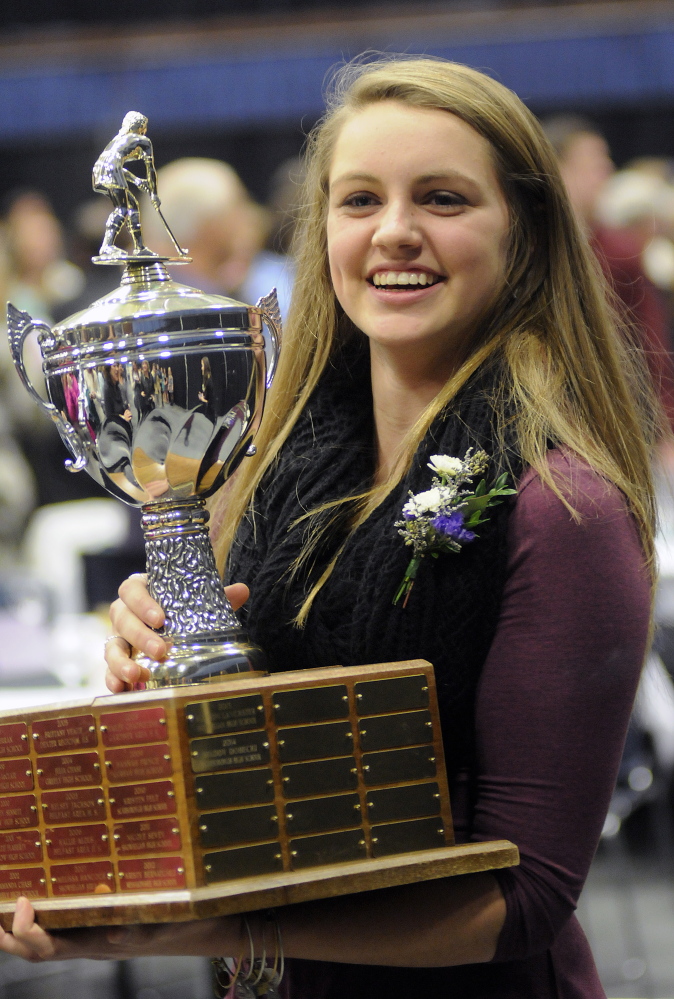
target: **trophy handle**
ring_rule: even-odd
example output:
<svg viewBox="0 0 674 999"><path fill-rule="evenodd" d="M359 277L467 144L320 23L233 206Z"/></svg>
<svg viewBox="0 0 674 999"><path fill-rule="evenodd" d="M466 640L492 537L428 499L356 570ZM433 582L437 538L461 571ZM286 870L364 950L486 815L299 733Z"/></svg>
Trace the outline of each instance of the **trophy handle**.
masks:
<svg viewBox="0 0 674 999"><path fill-rule="evenodd" d="M74 461L67 460L65 464L69 471L80 471L88 465L88 456L75 429L51 402L45 401L36 390L29 377L23 361L24 343L30 333L38 331L38 340L41 348L51 349L56 343L52 330L46 323L33 320L30 315L15 308L12 304L7 304L7 322L10 351L14 365L23 384L32 397L55 423L62 439L74 457Z"/></svg>
<svg viewBox="0 0 674 999"><path fill-rule="evenodd" d="M271 387L279 355L282 335L282 319L278 302L277 291L275 286L267 295L260 298L256 304L269 328L271 336L271 349L268 356L266 387Z"/></svg>

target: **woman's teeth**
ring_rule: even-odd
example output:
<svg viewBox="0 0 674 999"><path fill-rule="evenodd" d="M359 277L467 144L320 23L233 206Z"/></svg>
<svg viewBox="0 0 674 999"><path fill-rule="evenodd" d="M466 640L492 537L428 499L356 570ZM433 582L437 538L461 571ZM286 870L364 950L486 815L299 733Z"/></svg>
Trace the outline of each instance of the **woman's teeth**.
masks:
<svg viewBox="0 0 674 999"><path fill-rule="evenodd" d="M373 284L378 287L422 286L430 286L442 280L439 276L421 272L404 272L390 271L375 273L372 278Z"/></svg>

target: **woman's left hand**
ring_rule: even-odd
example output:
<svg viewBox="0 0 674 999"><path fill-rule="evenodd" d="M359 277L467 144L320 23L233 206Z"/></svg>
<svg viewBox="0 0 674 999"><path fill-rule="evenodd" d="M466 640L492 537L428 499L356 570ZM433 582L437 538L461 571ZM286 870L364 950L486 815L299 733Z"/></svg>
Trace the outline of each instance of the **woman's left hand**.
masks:
<svg viewBox="0 0 674 999"><path fill-rule="evenodd" d="M21 896L17 902L11 934L0 928L0 950L8 954L35 963L83 958L102 960L118 960L148 956L196 956L237 955L242 947L240 918L236 916L185 922L87 928L48 932L35 922L35 913L30 901Z"/></svg>

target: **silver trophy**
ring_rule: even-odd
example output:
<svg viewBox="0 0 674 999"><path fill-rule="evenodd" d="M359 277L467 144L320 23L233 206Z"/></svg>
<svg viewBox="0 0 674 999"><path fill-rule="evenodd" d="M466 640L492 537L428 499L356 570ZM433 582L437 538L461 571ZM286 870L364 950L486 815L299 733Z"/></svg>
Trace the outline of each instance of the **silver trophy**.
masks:
<svg viewBox="0 0 674 999"><path fill-rule="evenodd" d="M84 469L112 495L141 509L150 593L163 607L167 618L161 634L173 642L169 656L160 664L139 655L136 659L151 670L151 688L207 681L227 674L264 669L264 653L248 641L223 591L208 533L205 499L219 488L247 454L254 453L253 439L261 419L266 388L271 384L282 332L275 290L252 306L173 282L165 264L190 262L161 215L151 143L146 134L147 118L131 111L94 166L94 189L108 194L113 204L97 263L125 265L120 287L53 328L8 305L8 329L13 362L27 390L53 420L74 459L66 463L73 472ZM176 248L176 256L159 256L145 246L141 230L139 202L142 190L148 194ZM41 397L27 375L23 360L24 340L36 331L42 355L48 402ZM125 228L134 244L130 253L119 248L115 241Z"/></svg>

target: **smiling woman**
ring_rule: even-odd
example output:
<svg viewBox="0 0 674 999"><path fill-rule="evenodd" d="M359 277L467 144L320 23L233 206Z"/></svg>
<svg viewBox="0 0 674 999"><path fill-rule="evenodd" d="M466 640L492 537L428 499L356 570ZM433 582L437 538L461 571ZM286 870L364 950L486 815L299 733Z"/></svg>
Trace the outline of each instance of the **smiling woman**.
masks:
<svg viewBox="0 0 674 999"><path fill-rule="evenodd" d="M241 610L252 638L266 649L272 670L424 658L434 663L458 841L509 838L520 847L521 867L296 906L277 911L290 971L285 987L290 998L461 996L462 999L600 999L604 993L573 910L603 827L648 636L653 552L653 488L650 473L655 420L648 384L610 310L592 256L573 218L554 158L536 121L515 95L480 72L432 59L395 58L347 67L338 79L328 112L309 141L296 286L278 370L254 455L214 514L221 562L227 576L250 586L250 596ZM50 937L35 922L26 899L17 908L14 935L0 934L0 948L33 959L141 954L239 954L249 938L237 919ZM163 621L140 579L126 581L110 611L117 636L107 647L108 683L114 692L144 678L130 645L159 660L167 647L152 629ZM256 949L262 944L264 917L250 916ZM247 588L230 587L237 606L247 599Z"/></svg>

